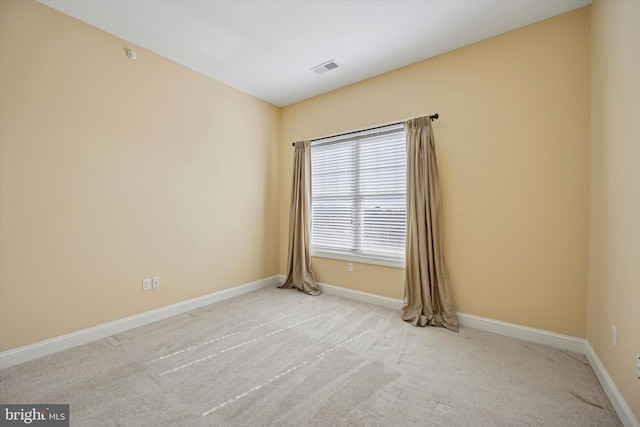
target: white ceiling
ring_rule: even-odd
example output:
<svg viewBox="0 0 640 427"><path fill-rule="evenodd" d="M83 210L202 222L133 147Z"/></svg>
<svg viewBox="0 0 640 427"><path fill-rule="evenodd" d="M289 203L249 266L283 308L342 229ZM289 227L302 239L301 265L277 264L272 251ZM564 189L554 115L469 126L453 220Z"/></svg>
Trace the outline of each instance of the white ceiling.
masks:
<svg viewBox="0 0 640 427"><path fill-rule="evenodd" d="M592 0L441 0L405 1L235 0L38 0L42 3L213 78L228 85L278 106L285 106L437 55L589 4ZM318 76L310 68L333 59L342 67Z"/></svg>

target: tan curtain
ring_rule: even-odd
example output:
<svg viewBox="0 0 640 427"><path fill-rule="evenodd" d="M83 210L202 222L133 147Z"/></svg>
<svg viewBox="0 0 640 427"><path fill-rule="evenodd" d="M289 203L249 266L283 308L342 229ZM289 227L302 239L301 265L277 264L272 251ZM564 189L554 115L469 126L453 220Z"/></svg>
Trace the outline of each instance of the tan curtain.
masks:
<svg viewBox="0 0 640 427"><path fill-rule="evenodd" d="M311 171L310 152L309 141L295 142L293 176L291 196L287 276L285 283L281 284L279 288L295 288L310 295L317 295L321 293L317 285L311 266L309 248L310 234L309 230Z"/></svg>
<svg viewBox="0 0 640 427"><path fill-rule="evenodd" d="M430 116L408 120L405 124L407 139L407 229L404 303L401 312L403 319L416 326L443 326L453 331L458 331L456 311L450 288L444 259L439 182L433 133Z"/></svg>

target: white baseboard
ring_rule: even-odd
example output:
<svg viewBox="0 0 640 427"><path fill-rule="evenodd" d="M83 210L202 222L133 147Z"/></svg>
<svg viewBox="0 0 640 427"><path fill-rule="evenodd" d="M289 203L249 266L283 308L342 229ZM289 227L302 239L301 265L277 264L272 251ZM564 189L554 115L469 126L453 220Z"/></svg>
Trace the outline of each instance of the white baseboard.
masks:
<svg viewBox="0 0 640 427"><path fill-rule="evenodd" d="M538 343L561 349L568 350L585 355L586 350L585 346L586 340L556 333L491 319L469 314L457 312L459 324L468 327ZM400 310L403 304L403 300L363 292L339 287L322 283L317 283L322 291L328 294L335 295L388 308ZM280 280L284 281L284 277Z"/></svg>
<svg viewBox="0 0 640 427"><path fill-rule="evenodd" d="M276 275L270 277L157 309L22 347L0 353L0 369L6 368L123 332L127 330L161 320L256 290L268 286L286 281L285 275ZM458 319L460 325L571 351L586 355L599 381L625 427L640 427L640 424L624 399L588 341L578 338L459 312ZM324 293L338 296L397 310L402 308L402 300L325 284L317 283Z"/></svg>
<svg viewBox="0 0 640 427"><path fill-rule="evenodd" d="M572 351L586 356L600 383L625 427L640 427L638 421L591 346L587 340L543 330L458 312L457 316L460 325L498 334L550 346L559 349ZM401 309L403 301L396 299L321 283L317 283L322 291L326 293L397 310ZM281 275L281 281L285 281L285 277Z"/></svg>
<svg viewBox="0 0 640 427"><path fill-rule="evenodd" d="M48 355L97 340L157 321L161 320L199 308L268 286L279 283L280 275L270 277L216 292L203 296L107 323L43 341L0 353L0 370Z"/></svg>
<svg viewBox="0 0 640 427"><path fill-rule="evenodd" d="M564 350L568 350L580 354L585 354L586 350L586 340L570 336L515 324L491 319L464 313L458 313L458 320L460 325L498 334L537 343Z"/></svg>
<svg viewBox="0 0 640 427"><path fill-rule="evenodd" d="M600 360L589 342L587 340L586 347L586 356L600 383L625 427L640 427L640 423L633 413Z"/></svg>
<svg viewBox="0 0 640 427"><path fill-rule="evenodd" d="M398 310L402 308L403 301L398 299L391 298L364 292L348 289L322 283L317 283L321 290L321 291L327 294L334 295L350 299Z"/></svg>

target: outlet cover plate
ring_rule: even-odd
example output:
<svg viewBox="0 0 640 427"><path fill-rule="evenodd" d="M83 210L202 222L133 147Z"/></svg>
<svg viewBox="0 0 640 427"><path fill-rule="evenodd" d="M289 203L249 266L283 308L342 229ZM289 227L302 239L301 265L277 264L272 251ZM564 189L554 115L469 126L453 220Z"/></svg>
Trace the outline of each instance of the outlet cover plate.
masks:
<svg viewBox="0 0 640 427"><path fill-rule="evenodd" d="M151 279L147 278L142 280L142 290L145 291L151 290Z"/></svg>

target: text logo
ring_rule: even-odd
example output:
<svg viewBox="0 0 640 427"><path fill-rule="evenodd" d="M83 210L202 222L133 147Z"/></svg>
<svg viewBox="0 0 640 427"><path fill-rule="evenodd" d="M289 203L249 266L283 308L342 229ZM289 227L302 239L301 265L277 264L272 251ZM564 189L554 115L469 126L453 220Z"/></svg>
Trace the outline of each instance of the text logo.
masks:
<svg viewBox="0 0 640 427"><path fill-rule="evenodd" d="M0 426L27 426L50 427L69 427L69 404L0 404Z"/></svg>

